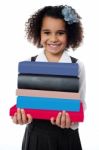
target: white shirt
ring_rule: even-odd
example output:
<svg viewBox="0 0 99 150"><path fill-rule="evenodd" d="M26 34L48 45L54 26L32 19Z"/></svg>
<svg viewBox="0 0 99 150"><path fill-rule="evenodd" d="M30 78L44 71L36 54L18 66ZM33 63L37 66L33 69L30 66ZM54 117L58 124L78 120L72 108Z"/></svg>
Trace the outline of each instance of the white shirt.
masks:
<svg viewBox="0 0 99 150"><path fill-rule="evenodd" d="M84 110L86 108L85 97L86 86L85 75L85 71L83 63L81 61L77 60L77 62L79 66L78 76L79 78L79 91L81 99L83 106ZM71 59L67 52L65 51L64 51L59 61L59 63L72 63ZM42 51L37 57L35 61L44 62L48 62L48 61L45 55L44 51ZM78 123L76 123L70 127L73 129L77 129L78 127Z"/></svg>

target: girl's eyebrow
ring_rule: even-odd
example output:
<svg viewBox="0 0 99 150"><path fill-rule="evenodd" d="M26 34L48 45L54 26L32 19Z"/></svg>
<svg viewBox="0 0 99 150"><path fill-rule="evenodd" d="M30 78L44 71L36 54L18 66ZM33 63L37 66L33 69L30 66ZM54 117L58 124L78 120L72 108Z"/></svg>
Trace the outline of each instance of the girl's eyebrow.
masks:
<svg viewBox="0 0 99 150"><path fill-rule="evenodd" d="M66 30L64 29L60 29L62 30L56 30L56 32L66 32ZM52 31L49 29L44 29L40 30L45 32L46 31Z"/></svg>
<svg viewBox="0 0 99 150"><path fill-rule="evenodd" d="M48 29L43 29L40 31L51 31Z"/></svg>
<svg viewBox="0 0 99 150"><path fill-rule="evenodd" d="M56 30L59 32L66 32L66 30L64 29L62 30Z"/></svg>

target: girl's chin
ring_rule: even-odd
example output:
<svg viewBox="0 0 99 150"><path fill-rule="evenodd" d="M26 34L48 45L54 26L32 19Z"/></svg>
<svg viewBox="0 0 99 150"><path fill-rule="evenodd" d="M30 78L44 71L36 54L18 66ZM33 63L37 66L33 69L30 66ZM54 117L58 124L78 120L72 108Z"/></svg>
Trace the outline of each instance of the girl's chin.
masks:
<svg viewBox="0 0 99 150"><path fill-rule="evenodd" d="M48 49L47 51L51 53L60 53L60 50L58 49Z"/></svg>

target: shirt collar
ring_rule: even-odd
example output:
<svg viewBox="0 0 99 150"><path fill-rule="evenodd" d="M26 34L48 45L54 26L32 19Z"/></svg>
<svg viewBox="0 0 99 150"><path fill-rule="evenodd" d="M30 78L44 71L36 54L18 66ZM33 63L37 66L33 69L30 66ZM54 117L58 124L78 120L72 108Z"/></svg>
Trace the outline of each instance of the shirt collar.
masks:
<svg viewBox="0 0 99 150"><path fill-rule="evenodd" d="M68 63L71 63L71 59L67 52L65 51L64 51L59 61L59 63L66 63L64 62ZM37 56L36 61L44 62L48 62L48 61L45 55L44 51L43 51Z"/></svg>

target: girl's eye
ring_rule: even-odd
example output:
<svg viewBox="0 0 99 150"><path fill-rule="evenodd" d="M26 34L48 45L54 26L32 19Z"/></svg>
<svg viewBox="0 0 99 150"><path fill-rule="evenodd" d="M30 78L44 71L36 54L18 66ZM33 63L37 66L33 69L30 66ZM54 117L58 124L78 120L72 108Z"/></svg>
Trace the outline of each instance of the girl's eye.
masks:
<svg viewBox="0 0 99 150"><path fill-rule="evenodd" d="M51 33L49 32L44 32L44 34L49 35Z"/></svg>
<svg viewBox="0 0 99 150"><path fill-rule="evenodd" d="M58 32L58 35L62 35L66 33L65 32Z"/></svg>

